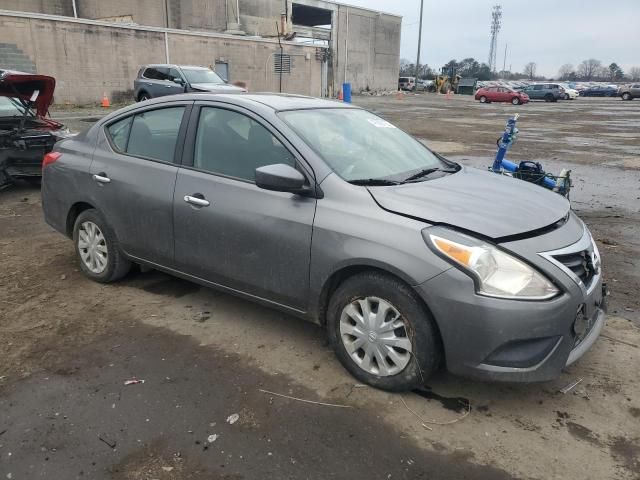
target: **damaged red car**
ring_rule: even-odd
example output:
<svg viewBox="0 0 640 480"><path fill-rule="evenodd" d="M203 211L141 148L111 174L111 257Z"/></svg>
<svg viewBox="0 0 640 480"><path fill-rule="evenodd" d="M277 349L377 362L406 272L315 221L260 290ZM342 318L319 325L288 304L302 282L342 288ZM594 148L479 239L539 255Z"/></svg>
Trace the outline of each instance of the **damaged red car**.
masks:
<svg viewBox="0 0 640 480"><path fill-rule="evenodd" d="M35 182L41 179L41 166L44 155L49 152L57 141L70 135L68 130L61 124L46 117L53 98L55 87L55 81L53 77L6 70L0 70L0 189L11 184L17 179L24 179Z"/></svg>

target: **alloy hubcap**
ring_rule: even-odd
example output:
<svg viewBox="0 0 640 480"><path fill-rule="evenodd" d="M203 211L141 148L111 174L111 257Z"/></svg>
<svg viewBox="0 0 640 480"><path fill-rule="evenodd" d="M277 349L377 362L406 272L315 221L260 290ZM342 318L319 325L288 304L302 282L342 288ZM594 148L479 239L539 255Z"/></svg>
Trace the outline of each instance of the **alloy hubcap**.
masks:
<svg viewBox="0 0 640 480"><path fill-rule="evenodd" d="M411 360L412 346L405 321L395 307L390 303L377 297L366 297L362 299L355 300L343 308L340 320L340 338L348 354L359 367L368 373L378 376L393 376L404 370Z"/></svg>
<svg viewBox="0 0 640 480"><path fill-rule="evenodd" d="M80 226L78 234L78 248L82 262L92 273L100 274L106 269L108 258L108 251L104 235L96 224L90 221L85 221Z"/></svg>

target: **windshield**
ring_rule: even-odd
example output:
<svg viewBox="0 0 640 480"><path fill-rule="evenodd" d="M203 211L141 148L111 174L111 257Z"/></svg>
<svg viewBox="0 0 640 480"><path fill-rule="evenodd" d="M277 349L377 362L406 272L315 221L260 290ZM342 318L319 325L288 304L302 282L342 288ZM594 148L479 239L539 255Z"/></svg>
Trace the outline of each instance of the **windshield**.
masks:
<svg viewBox="0 0 640 480"><path fill-rule="evenodd" d="M25 108L21 102L17 99L9 97L0 97L0 117L13 117L18 116L22 117L25 112ZM28 112L32 115L31 111Z"/></svg>
<svg viewBox="0 0 640 480"><path fill-rule="evenodd" d="M223 84L226 82L214 72L212 70L204 69L194 69L182 68L182 72L183 72L188 82L192 84Z"/></svg>
<svg viewBox="0 0 640 480"><path fill-rule="evenodd" d="M409 176L423 170L445 168L450 168L454 165L445 162L412 137L385 120L364 110L363 109L322 109L287 111L279 114L284 121L302 137L324 160L334 172L347 181L354 181L372 179L381 179L393 181L403 181Z"/></svg>

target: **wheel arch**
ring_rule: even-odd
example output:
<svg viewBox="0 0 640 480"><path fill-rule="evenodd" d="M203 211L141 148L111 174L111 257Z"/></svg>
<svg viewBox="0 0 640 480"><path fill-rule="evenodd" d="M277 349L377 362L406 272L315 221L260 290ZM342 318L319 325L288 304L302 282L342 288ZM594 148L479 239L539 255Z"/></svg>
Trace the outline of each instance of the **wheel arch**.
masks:
<svg viewBox="0 0 640 480"><path fill-rule="evenodd" d="M80 214L84 211L96 208L88 202L81 201L73 204L69 210L67 214L66 222L65 227L65 232L68 237L71 238L73 237L73 230L76 220Z"/></svg>
<svg viewBox="0 0 640 480"><path fill-rule="evenodd" d="M377 272L392 277L401 282L416 293L418 300L422 306L429 314L438 337L437 342L442 354L442 365L444 365L446 354L443 341L443 337L437 320L434 315L432 310L423 298L414 288L415 283L408 276L392 266L369 263L356 263L343 266L335 270L326 280L323 285L319 298L317 313L317 322L324 328L327 323L326 315L331 297L341 284L350 278L357 275L368 272Z"/></svg>

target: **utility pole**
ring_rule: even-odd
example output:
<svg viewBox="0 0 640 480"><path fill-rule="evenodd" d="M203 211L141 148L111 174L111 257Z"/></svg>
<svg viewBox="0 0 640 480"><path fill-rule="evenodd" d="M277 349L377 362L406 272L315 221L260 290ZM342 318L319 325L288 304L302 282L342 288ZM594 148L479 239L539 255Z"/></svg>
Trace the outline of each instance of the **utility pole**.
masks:
<svg viewBox="0 0 640 480"><path fill-rule="evenodd" d="M421 40L422 35L423 15L424 0L421 0L420 12L419 25L419 34L417 50L417 58L415 68L415 77L417 82L419 74L420 62Z"/></svg>
<svg viewBox="0 0 640 480"><path fill-rule="evenodd" d="M508 43L505 43L505 51L504 56L503 69L503 73L506 69L506 63L507 53Z"/></svg>

